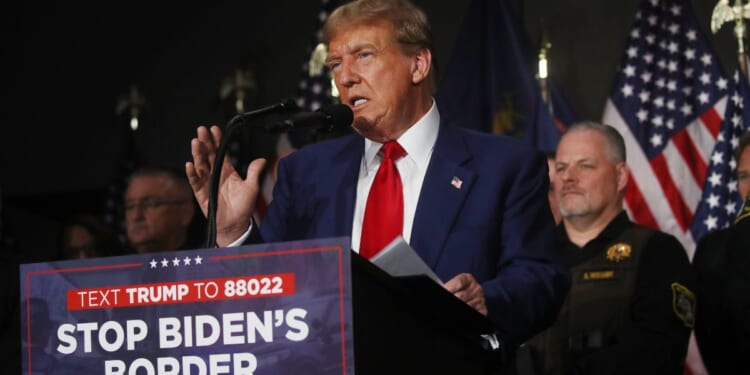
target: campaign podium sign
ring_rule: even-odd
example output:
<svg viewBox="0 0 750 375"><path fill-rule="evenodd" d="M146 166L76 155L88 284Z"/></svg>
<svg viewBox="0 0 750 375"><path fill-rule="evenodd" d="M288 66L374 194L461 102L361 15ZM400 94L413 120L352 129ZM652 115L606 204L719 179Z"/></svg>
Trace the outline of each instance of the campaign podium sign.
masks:
<svg viewBox="0 0 750 375"><path fill-rule="evenodd" d="M194 250L20 265L23 374L267 374L354 374L350 249L348 237L215 249Z"/></svg>

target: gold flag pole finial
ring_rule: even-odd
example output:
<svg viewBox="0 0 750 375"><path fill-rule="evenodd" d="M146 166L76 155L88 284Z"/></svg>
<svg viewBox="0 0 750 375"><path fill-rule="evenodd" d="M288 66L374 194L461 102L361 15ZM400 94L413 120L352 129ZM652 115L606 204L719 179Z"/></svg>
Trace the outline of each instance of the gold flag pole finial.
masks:
<svg viewBox="0 0 750 375"><path fill-rule="evenodd" d="M549 51L552 47L547 34L544 30L540 38L540 47L538 55L538 65L537 78L540 88L541 95L544 103L550 106L551 104L549 89L547 81L549 75L548 66L548 59Z"/></svg>
<svg viewBox="0 0 750 375"><path fill-rule="evenodd" d="M251 97L253 93L257 90L257 85L254 73L249 67L237 67L232 73L225 77L220 88L220 98L223 100L234 100L234 109L237 115L246 111L245 106L246 100Z"/></svg>
<svg viewBox="0 0 750 375"><path fill-rule="evenodd" d="M137 86L134 84L130 86L128 93L121 95L116 105L116 112L119 116L127 111L130 121L130 127L132 131L137 131L140 126L139 120L140 122L141 113L146 103L145 97Z"/></svg>
<svg viewBox="0 0 750 375"><path fill-rule="evenodd" d="M719 0L713 11L711 19L711 29L713 33L717 32L725 22L734 21L734 33L738 43L738 60L740 69L746 76L748 73L748 58L745 49L745 42L746 34L745 19L750 19L750 3L743 4L743 0L735 0L733 6L729 6L729 0Z"/></svg>

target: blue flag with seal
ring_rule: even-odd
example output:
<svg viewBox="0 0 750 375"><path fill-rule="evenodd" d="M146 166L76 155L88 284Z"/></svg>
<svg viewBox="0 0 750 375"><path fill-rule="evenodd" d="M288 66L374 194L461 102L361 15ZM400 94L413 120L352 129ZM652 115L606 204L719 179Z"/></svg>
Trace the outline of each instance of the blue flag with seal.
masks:
<svg viewBox="0 0 750 375"><path fill-rule="evenodd" d="M576 118L552 81L548 81L551 105L545 103L532 69L535 65L527 35L505 0L473 0L467 10L459 36L436 97L441 116L460 126L498 134L518 136L541 151L554 151L562 133Z"/></svg>

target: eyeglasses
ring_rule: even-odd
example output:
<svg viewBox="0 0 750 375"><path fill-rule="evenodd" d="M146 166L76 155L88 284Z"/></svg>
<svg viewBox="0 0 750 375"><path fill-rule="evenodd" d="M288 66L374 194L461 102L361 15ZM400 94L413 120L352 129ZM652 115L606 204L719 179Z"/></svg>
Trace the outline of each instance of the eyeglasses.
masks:
<svg viewBox="0 0 750 375"><path fill-rule="evenodd" d="M181 200L169 200L149 199L145 199L140 201L134 201L126 202L124 206L125 211L129 212L139 208L145 211L151 211L155 210L160 207L170 205L177 205L182 204L188 202L185 199Z"/></svg>

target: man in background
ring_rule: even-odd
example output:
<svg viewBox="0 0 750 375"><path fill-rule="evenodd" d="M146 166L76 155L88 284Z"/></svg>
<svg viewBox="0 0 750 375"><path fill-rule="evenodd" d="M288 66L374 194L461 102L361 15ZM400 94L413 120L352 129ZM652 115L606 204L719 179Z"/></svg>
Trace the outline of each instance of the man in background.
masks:
<svg viewBox="0 0 750 375"><path fill-rule="evenodd" d="M199 220L191 190L184 173L161 167L144 167L134 172L129 181L125 195L125 220L128 242L136 253L150 253L203 247L201 240L204 229L199 225Z"/></svg>
<svg viewBox="0 0 750 375"><path fill-rule="evenodd" d="M687 256L682 246L673 236L632 223L623 209L624 193L628 180L624 139L613 127L596 123L584 122L572 126L563 136L557 149L553 175L554 190L562 219L557 231L560 249L571 272L572 286L557 320L552 327L535 338L528 344L532 349L532 364L518 369L521 374L681 374L689 336L695 317L694 276Z"/></svg>

